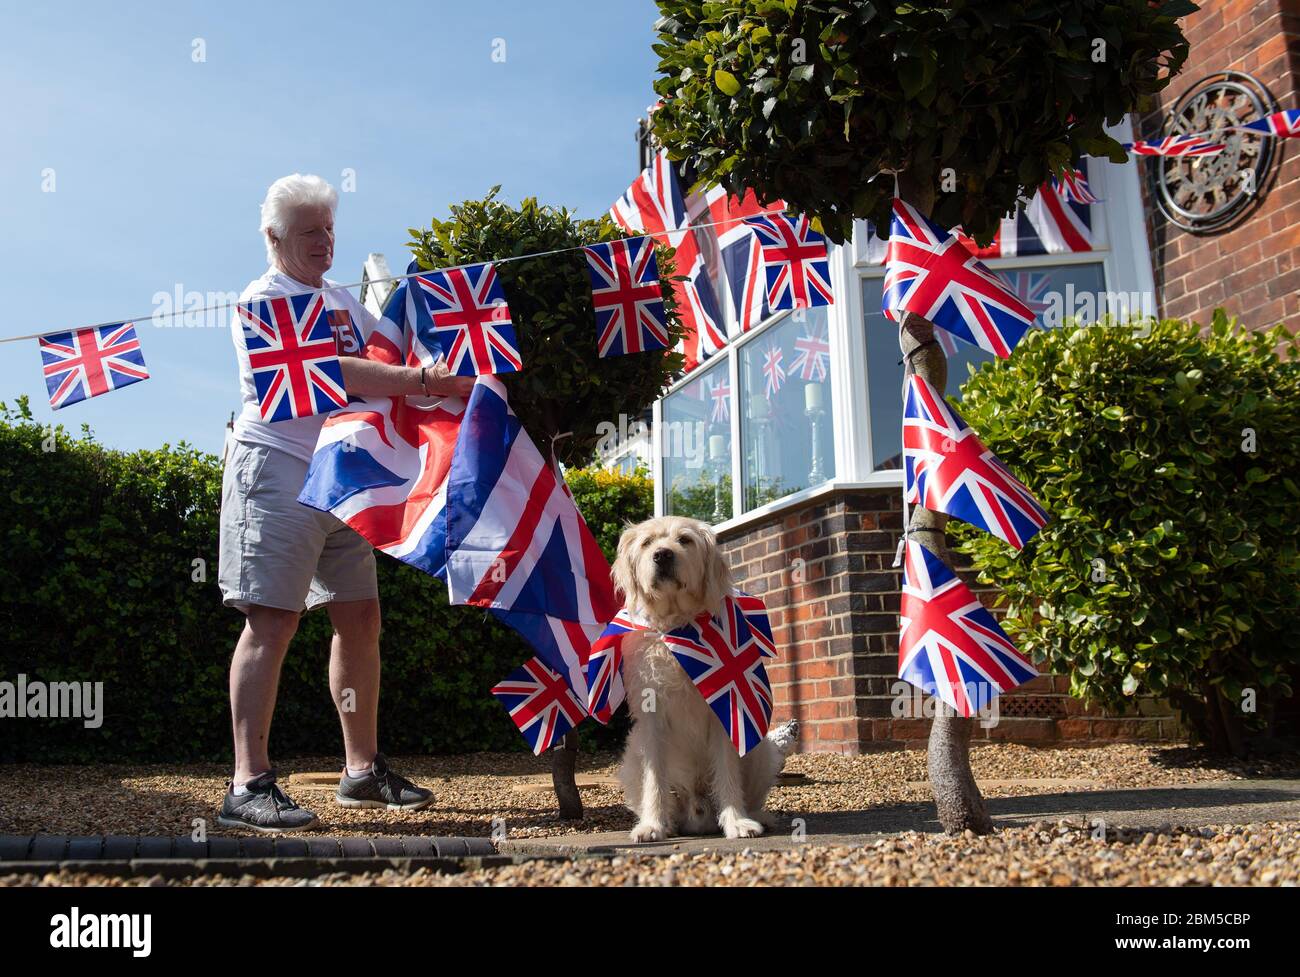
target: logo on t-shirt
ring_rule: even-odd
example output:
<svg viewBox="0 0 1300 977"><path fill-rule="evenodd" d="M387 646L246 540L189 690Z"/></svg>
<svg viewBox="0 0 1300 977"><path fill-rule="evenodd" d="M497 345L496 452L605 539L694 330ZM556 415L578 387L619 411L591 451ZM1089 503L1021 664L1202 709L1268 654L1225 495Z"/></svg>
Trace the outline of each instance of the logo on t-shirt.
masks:
<svg viewBox="0 0 1300 977"><path fill-rule="evenodd" d="M361 356L362 349L360 338L351 317L350 312L346 309L332 309L327 311L328 320L334 335L338 356Z"/></svg>

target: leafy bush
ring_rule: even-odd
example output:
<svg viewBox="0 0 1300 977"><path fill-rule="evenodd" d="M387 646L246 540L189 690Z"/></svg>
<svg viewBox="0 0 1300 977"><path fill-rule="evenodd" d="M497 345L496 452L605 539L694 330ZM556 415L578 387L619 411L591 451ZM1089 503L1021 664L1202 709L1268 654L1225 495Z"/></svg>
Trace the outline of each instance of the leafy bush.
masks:
<svg viewBox="0 0 1300 977"><path fill-rule="evenodd" d="M894 182L881 172L899 171L905 197L925 213L935 190L945 183L930 216L945 226L960 224L983 241L991 238L1003 213L1082 153L1123 160L1121 148L1102 128L1149 102L1181 68L1189 48L1175 19L1198 9L1187 0L1074 0L1068 3L1027 3L1022 0L932 3L896 3L865 0L658 0L659 108L653 116L653 130L673 158L692 161L701 180L721 184L735 194L751 188L764 200L784 199L793 209L817 219L835 241L850 235L853 217L869 218L886 227Z"/></svg>
<svg viewBox="0 0 1300 977"><path fill-rule="evenodd" d="M1071 675L1072 693L1113 707L1139 692L1168 695L1182 706L1203 738L1214 746L1241 749L1244 689L1254 689L1265 702L1289 694L1287 669L1300 661L1300 554L1300 342L1280 326L1268 333L1249 333L1218 309L1204 338L1199 325L1173 320L1030 332L1007 363L987 363L963 384L962 414L991 449L1021 476L1055 518L1018 556L1000 541L953 522L984 580L1002 587L1008 608L1007 627L1024 651Z"/></svg>
<svg viewBox="0 0 1300 977"><path fill-rule="evenodd" d="M627 524L640 522L653 516L653 484L644 468L628 473L592 467L568 470L565 474L566 481L583 516L605 555L612 564L619 537Z"/></svg>
<svg viewBox="0 0 1300 977"><path fill-rule="evenodd" d="M0 404L0 595L0 680L104 682L104 725L91 731L76 719L5 719L0 760L58 762L226 759L231 755L227 671L243 615L222 606L216 579L221 472L217 459L184 445L126 453L105 449L90 437L37 425L22 401L15 410ZM532 653L517 635L478 609L449 606L443 583L383 555L377 567L384 612L380 741L390 753L524 749L524 742L488 689ZM340 731L326 681L331 627L324 611L306 614L284 663L272 735L273 756L341 752ZM599 527L621 525L624 504L628 519L644 518L649 483L576 472L578 505L595 510ZM602 747L616 744L623 730L584 724L586 736Z"/></svg>

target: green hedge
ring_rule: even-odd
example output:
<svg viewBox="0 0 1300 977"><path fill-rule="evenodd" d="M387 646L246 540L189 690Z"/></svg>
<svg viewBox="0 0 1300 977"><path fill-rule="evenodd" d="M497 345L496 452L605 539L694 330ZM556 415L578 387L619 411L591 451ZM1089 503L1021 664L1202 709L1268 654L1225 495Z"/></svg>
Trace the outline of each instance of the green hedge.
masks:
<svg viewBox="0 0 1300 977"><path fill-rule="evenodd" d="M1288 674L1300 661L1300 342L1283 328L1252 334L1217 310L1207 335L1198 324L1172 320L1031 331L1008 362L985 365L963 384L961 412L989 448L1021 476L1054 517L1019 555L995 538L952 523L984 579L1005 593L1008 629L1024 651L1070 675L1074 694L1115 707L1140 692L1172 696L1210 746L1239 749L1242 732L1268 718L1268 706L1290 693Z"/></svg>
<svg viewBox="0 0 1300 977"><path fill-rule="evenodd" d="M0 760L54 762L227 759L231 754L227 670L243 615L223 607L216 581L221 472L217 458L184 446L126 453L105 449L84 429L80 437L36 424L22 402L16 410L0 404L0 535L4 557L0 562L0 680L104 682L104 723L92 731L75 719L8 719L0 743ZM520 638L478 609L448 606L444 584L394 560L379 558L379 586L384 609L380 735L382 748L393 753L523 749L525 744L488 689L530 653ZM341 753L341 738L326 679L330 630L327 613L306 614L284 664L272 734L272 755ZM623 519L643 519L651 509L648 481L574 472L574 493L581 509L599 513L592 526L610 553ZM624 727L599 728L585 722L586 738L601 746L614 746Z"/></svg>

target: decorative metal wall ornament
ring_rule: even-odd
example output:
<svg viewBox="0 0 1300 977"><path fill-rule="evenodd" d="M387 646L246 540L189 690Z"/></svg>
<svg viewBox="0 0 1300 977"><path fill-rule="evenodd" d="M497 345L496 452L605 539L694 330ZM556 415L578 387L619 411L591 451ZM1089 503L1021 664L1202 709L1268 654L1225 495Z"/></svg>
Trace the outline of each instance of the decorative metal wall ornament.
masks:
<svg viewBox="0 0 1300 977"><path fill-rule="evenodd" d="M1248 74L1226 70L1203 79L1180 98L1166 118L1162 136L1206 133L1227 145L1224 151L1218 155L1187 157L1163 157L1152 167L1160 210L1172 223L1187 231L1206 233L1223 231L1245 219L1258 203L1276 169L1275 140L1254 133L1231 129L1278 111L1276 102L1263 84Z"/></svg>

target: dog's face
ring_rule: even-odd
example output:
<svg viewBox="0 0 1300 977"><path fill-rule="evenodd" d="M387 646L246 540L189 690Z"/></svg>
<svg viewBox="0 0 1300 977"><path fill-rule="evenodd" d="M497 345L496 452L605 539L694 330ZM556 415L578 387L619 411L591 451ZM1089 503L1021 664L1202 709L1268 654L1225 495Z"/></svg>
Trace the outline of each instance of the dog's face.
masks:
<svg viewBox="0 0 1300 977"><path fill-rule="evenodd" d="M620 539L613 572L615 586L624 596L631 611L649 619L652 624L676 627L703 612L718 613L724 596L733 589L730 571L718 548L713 532L707 525L696 520L679 517L664 517L646 521L625 530Z"/></svg>

